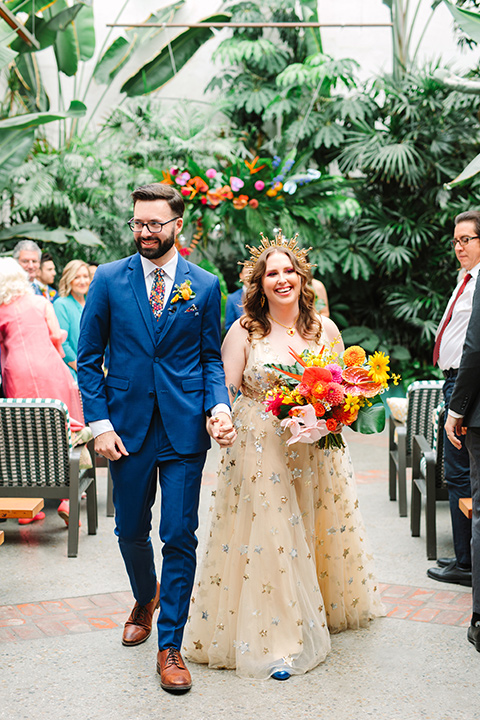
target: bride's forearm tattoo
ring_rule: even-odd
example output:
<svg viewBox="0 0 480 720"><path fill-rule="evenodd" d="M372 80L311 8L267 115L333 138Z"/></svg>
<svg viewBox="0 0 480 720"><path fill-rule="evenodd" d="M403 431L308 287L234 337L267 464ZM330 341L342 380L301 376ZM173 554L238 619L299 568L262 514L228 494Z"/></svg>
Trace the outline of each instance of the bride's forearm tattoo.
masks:
<svg viewBox="0 0 480 720"><path fill-rule="evenodd" d="M238 392L238 388L233 384L230 384L229 387L229 392L232 400L234 400Z"/></svg>

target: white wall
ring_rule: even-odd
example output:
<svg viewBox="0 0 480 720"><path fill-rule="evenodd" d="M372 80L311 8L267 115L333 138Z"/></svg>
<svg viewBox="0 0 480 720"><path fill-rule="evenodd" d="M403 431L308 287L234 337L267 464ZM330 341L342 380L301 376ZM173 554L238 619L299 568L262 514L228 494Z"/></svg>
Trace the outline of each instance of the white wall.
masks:
<svg viewBox="0 0 480 720"><path fill-rule="evenodd" d="M392 39L391 28L360 28L322 29L322 39L325 52L336 57L349 57L354 59L361 65L361 77L368 77L380 71L392 71ZM452 64L452 69L458 72L470 68L478 61L480 54L478 50L460 50L456 42L453 19L446 6L442 4L431 14L431 0L421 0L420 10L414 29L412 47L416 47L426 23L431 16L431 20L421 44L418 59L421 63L441 59ZM390 23L390 13L388 7L380 0L337 0L333 2L326 0L319 0L319 9L320 21L332 23ZM410 3L413 10L417 5L416 1Z"/></svg>
<svg viewBox="0 0 480 720"><path fill-rule="evenodd" d="M381 71L391 71L392 46L391 29L387 27L377 28L368 27L368 23L390 22L389 10L382 0L319 0L319 13L321 21L332 23L357 22L366 24L361 28L323 28L321 32L325 52L338 58L347 56L354 59L361 65L360 75L364 78ZM436 11L426 34L419 57L421 61L441 59L451 62L456 71L472 67L480 55L479 51L461 51L456 44L453 32L453 20L445 6L441 5ZM207 100L202 91L216 71L211 59L211 54L221 39L227 36L228 31L221 31L199 51L194 60L188 63L171 82L159 91L159 97L181 100L186 99ZM114 22L123 0L94 0L97 42L98 52L109 31L106 24ZM169 4L172 0L129 0L118 22L143 22L149 14ZM220 11L223 3L218 0L186 0L185 5L177 16L178 20L193 22ZM121 99L119 90L125 79L135 72L141 64L139 57L122 71L104 99L95 118L96 122L100 122ZM41 53L40 60L53 108L57 107L57 82L53 51L49 49ZM431 0L423 0L416 32L416 38L430 14ZM90 86L87 104L91 110L104 91L93 82ZM73 96L73 82L62 76L62 86L67 103ZM157 52L168 37L182 31L164 29L159 37ZM83 82L84 88L94 66L94 59L86 64ZM109 45L122 30L114 29L109 38ZM154 55L144 53L143 62L148 61ZM76 98L83 96L80 90Z"/></svg>

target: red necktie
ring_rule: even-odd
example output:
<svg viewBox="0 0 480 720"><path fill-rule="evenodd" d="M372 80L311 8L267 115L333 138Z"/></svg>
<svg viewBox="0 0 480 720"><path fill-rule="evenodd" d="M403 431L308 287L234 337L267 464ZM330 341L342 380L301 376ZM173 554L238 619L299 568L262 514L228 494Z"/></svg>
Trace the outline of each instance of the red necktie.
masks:
<svg viewBox="0 0 480 720"><path fill-rule="evenodd" d="M454 308L457 301L462 294L464 290L466 285L470 279L472 277L470 273L466 273L462 283L453 302L450 307L449 311L441 328L438 334L435 344L433 354L433 365L435 366L438 361L442 337L445 331L447 326L451 320Z"/></svg>

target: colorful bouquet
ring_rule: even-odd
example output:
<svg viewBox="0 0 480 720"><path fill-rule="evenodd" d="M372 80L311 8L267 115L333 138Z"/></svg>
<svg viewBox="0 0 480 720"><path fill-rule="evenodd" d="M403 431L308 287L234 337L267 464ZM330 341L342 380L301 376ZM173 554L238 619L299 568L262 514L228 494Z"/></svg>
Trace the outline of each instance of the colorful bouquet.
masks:
<svg viewBox="0 0 480 720"><path fill-rule="evenodd" d="M296 362L292 366L268 365L283 376L268 390L264 401L266 409L281 420L281 426L289 429L292 435L287 441L287 446L297 442L311 443L318 442L321 448L344 447L344 442L341 433L342 426L346 425L359 432L366 433L380 432L385 426L385 411L380 396L388 387L389 379L396 385L400 378L389 370L389 356L377 351L367 359L365 350L359 346L350 346L341 354L333 352L333 344L329 347L324 346L318 354L306 350L300 355L290 348L290 353Z"/></svg>

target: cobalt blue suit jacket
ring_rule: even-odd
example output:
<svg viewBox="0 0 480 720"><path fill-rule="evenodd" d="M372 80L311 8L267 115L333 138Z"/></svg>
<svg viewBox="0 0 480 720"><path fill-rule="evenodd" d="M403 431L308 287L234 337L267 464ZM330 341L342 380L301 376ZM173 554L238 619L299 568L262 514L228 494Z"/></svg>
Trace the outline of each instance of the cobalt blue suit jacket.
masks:
<svg viewBox="0 0 480 720"><path fill-rule="evenodd" d="M175 290L166 301L160 320L155 320L147 295L140 255L136 255L98 267L90 288L82 317L78 353L78 380L83 400L85 420L90 422L109 418L130 453L139 451L145 438L157 403L168 438L175 452L182 455L205 452L211 444L205 426L206 413L218 403L229 403L220 351L220 286L216 277L179 256L174 285L190 280L195 297L186 301L170 302ZM107 342L110 349L108 375L104 377L102 362Z"/></svg>
<svg viewBox="0 0 480 720"><path fill-rule="evenodd" d="M227 297L225 317L225 331L229 330L232 324L244 314L243 303L243 296L244 290L243 286Z"/></svg>

